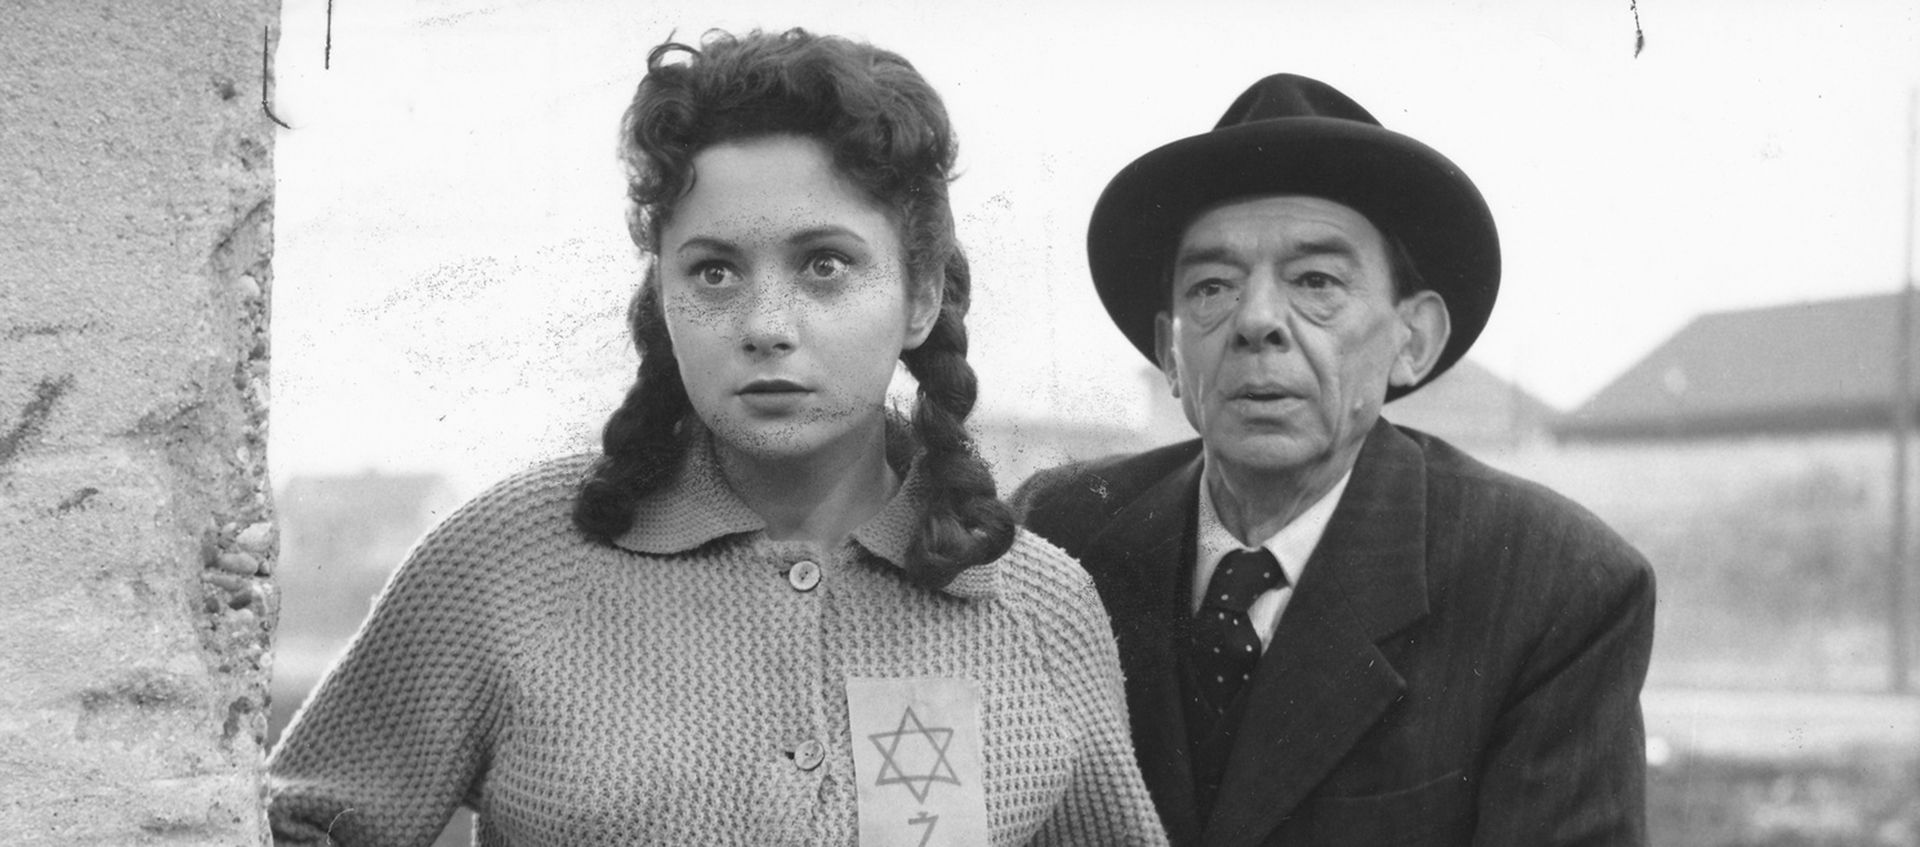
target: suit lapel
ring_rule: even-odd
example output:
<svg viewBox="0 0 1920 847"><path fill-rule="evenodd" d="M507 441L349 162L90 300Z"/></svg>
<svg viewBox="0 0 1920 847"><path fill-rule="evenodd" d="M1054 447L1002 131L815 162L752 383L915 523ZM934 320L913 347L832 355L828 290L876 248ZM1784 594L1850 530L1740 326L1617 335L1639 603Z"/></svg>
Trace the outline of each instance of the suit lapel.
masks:
<svg viewBox="0 0 1920 847"><path fill-rule="evenodd" d="M1367 436L1347 487L1252 680L1246 712L1202 843L1211 847L1258 845L1325 777L1406 688L1405 683L1375 644L1427 614L1425 546L1425 472L1420 448L1382 419Z"/></svg>
<svg viewBox="0 0 1920 847"><path fill-rule="evenodd" d="M1185 619L1184 603L1178 592L1181 570L1190 564L1201 462L1197 452L1194 458L1158 481L1120 511L1088 542L1086 561L1105 563L1097 577L1119 640L1137 753L1147 786L1156 799L1174 844L1192 844L1198 839L1201 823L1194 812L1194 794L1187 736L1180 704L1176 649Z"/></svg>

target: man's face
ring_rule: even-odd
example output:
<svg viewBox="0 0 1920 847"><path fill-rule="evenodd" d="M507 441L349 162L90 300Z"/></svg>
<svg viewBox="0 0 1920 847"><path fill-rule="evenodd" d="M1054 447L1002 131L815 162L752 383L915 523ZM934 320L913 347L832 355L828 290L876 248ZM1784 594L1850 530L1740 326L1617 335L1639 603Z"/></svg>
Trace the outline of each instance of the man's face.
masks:
<svg viewBox="0 0 1920 847"><path fill-rule="evenodd" d="M1442 341L1445 333L1444 307L1434 292L1423 292L1396 303L1385 238L1363 215L1341 204L1313 197L1271 196L1227 203L1196 216L1184 232L1172 272L1171 306L1155 324L1159 360L1190 422L1202 436L1210 459L1229 471L1285 475L1307 485L1329 484L1350 467L1392 384L1412 384L1432 363L1418 334L1427 310L1438 309Z"/></svg>

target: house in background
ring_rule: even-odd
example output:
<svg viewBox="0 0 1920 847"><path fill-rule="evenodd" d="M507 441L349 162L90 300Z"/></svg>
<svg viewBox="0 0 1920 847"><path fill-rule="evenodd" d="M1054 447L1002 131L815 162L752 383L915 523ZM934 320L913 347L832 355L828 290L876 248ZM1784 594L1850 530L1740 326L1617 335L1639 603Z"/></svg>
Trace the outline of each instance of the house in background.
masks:
<svg viewBox="0 0 1920 847"><path fill-rule="evenodd" d="M1775 436L1885 431L1892 420L1900 314L1898 295L1887 294L1716 313L1702 315L1560 422L1556 430L1562 439L1588 441ZM1916 359L1909 397L1920 396L1920 359Z"/></svg>
<svg viewBox="0 0 1920 847"><path fill-rule="evenodd" d="M1381 416L1394 423L1435 435L1474 454L1484 456L1549 446L1560 412L1517 385L1494 374L1470 358L1465 357L1431 383L1383 408Z"/></svg>
<svg viewBox="0 0 1920 847"><path fill-rule="evenodd" d="M1561 446L1522 470L1600 513L1651 558L1660 577L1661 608L1653 679L1656 684L1878 690L1892 682L1893 625L1892 505L1895 485L1893 437L1900 299L1886 294L1721 312L1699 317L1553 426Z"/></svg>

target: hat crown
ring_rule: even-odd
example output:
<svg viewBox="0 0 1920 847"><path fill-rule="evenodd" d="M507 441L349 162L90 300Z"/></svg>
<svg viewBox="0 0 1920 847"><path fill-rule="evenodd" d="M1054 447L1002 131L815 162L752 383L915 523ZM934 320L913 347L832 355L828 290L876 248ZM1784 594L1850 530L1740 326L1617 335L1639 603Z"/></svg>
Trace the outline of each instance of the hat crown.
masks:
<svg viewBox="0 0 1920 847"><path fill-rule="evenodd" d="M1215 126L1216 130L1259 121L1295 118L1329 118L1361 122L1377 127L1382 126L1372 115L1355 101L1331 86L1317 80L1293 74L1282 73L1268 76L1256 82L1237 98Z"/></svg>

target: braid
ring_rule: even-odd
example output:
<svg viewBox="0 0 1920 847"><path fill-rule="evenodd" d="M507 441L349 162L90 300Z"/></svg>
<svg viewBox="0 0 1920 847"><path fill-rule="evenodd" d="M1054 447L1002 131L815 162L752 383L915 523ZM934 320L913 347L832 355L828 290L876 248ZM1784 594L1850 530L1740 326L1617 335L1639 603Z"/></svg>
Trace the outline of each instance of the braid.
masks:
<svg viewBox="0 0 1920 847"><path fill-rule="evenodd" d="M916 582L936 587L945 586L964 569L996 560L1012 546L1015 524L1011 509L997 497L991 472L979 455L964 424L977 399L977 379L965 356L968 344L964 322L969 284L965 258L956 251L947 264L946 296L933 329L920 346L903 354L904 362L919 384L913 416L913 433L923 449L923 469L929 488L925 513L908 553L907 572Z"/></svg>
<svg viewBox="0 0 1920 847"><path fill-rule="evenodd" d="M685 453L680 424L692 410L668 336L656 281L644 282L629 311L629 321L641 359L637 379L603 429L603 455L591 465L581 483L572 514L575 525L590 538L606 544L630 530L638 500L670 481L682 464Z"/></svg>

